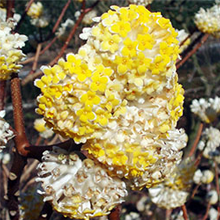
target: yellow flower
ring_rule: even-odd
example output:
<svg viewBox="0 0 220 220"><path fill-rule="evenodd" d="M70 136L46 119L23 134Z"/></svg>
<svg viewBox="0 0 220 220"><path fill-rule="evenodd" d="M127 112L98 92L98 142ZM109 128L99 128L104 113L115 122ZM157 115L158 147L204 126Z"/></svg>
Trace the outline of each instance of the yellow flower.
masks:
<svg viewBox="0 0 220 220"><path fill-rule="evenodd" d="M110 28L112 32L117 33L122 37L126 37L128 33L131 29L131 27L129 23L127 22L120 21L116 23L111 26Z"/></svg>
<svg viewBox="0 0 220 220"><path fill-rule="evenodd" d="M92 82L90 86L91 90L96 92L97 91L104 92L106 88L106 85L108 81L108 78L103 76L104 77L99 76L101 75L97 73L95 75L95 72L91 78L93 82Z"/></svg>
<svg viewBox="0 0 220 220"><path fill-rule="evenodd" d="M101 100L99 96L95 94L97 93L90 91L88 91L88 92L84 94L80 97L80 101L86 105L91 106L99 104Z"/></svg>
<svg viewBox="0 0 220 220"><path fill-rule="evenodd" d="M121 52L123 56L127 56L132 57L136 56L136 47L138 43L137 41L133 41L129 38L126 38L128 39L124 40L123 44L125 45L122 50Z"/></svg>
<svg viewBox="0 0 220 220"><path fill-rule="evenodd" d="M77 111L76 114L82 122L88 122L88 120L94 120L96 116L95 115L92 111L92 108L89 106L85 106L85 107Z"/></svg>
<svg viewBox="0 0 220 220"><path fill-rule="evenodd" d="M102 37L105 37L101 40L103 40L101 44L101 49L104 51L111 51L109 52L113 53L118 50L119 46L120 45L118 45L121 40L121 37L120 39L119 35L116 34L112 35L108 33Z"/></svg>
<svg viewBox="0 0 220 220"><path fill-rule="evenodd" d="M108 124L108 120L111 116L111 114L107 111L102 110L104 109L97 109L95 113L96 113L96 117L97 117L95 120L95 122L99 123L101 126L106 126Z"/></svg>

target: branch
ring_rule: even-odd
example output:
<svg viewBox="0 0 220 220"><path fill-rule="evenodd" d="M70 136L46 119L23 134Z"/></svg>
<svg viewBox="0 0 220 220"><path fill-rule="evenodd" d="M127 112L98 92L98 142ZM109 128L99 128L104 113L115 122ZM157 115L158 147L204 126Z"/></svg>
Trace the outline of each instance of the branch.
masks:
<svg viewBox="0 0 220 220"><path fill-rule="evenodd" d="M185 204L181 206L183 213L184 220L189 220L186 207Z"/></svg>
<svg viewBox="0 0 220 220"><path fill-rule="evenodd" d="M27 163L27 159L19 154L15 148L14 151L14 157L12 166L10 172L8 182L8 189L7 196L5 197L9 211L10 219L13 220L19 220L19 211L18 204L19 188L20 178L24 168Z"/></svg>
<svg viewBox="0 0 220 220"><path fill-rule="evenodd" d="M118 206L114 208L108 216L108 220L120 220L120 211L119 206Z"/></svg>
<svg viewBox="0 0 220 220"><path fill-rule="evenodd" d="M196 138L195 139L195 140L188 156L189 157L191 157L193 155L195 151L201 136L203 128L203 123L200 123Z"/></svg>
<svg viewBox="0 0 220 220"><path fill-rule="evenodd" d="M17 32L20 27L21 23L23 22L25 17L26 17L27 12L29 9L31 5L35 0L30 0L27 5L24 12L23 13L20 20L19 21L16 26L14 31Z"/></svg>
<svg viewBox="0 0 220 220"><path fill-rule="evenodd" d="M207 40L209 36L209 34L201 34L195 41L194 43L196 44L192 49L192 50L187 53L186 54L183 58L181 58L183 59L178 62L177 63L176 67L177 69L181 67L192 55L196 53L196 52ZM197 40L199 40L201 37L201 41L199 41L196 45Z"/></svg>
<svg viewBox="0 0 220 220"><path fill-rule="evenodd" d="M29 143L26 136L24 124L24 120L22 108L22 100L20 86L20 80L17 73L13 73L11 77L11 92L13 108L13 114L15 129L16 132L14 140L15 140L16 147L18 151L18 153L22 155L22 156L26 156L27 154L28 153L24 150L28 145L29 147Z"/></svg>

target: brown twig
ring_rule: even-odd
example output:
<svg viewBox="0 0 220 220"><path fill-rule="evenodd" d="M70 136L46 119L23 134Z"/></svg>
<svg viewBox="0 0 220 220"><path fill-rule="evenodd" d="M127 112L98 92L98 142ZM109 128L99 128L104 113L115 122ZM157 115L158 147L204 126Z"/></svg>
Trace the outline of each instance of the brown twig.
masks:
<svg viewBox="0 0 220 220"><path fill-rule="evenodd" d="M192 199L193 199L197 191L200 186L200 184L197 184L192 193L191 198Z"/></svg>
<svg viewBox="0 0 220 220"><path fill-rule="evenodd" d="M24 12L23 13L20 20L19 21L16 26L14 31L17 32L20 27L20 26L24 20L24 19L26 16L27 12L29 9L31 5L35 0L30 0L27 5Z"/></svg>
<svg viewBox="0 0 220 220"><path fill-rule="evenodd" d="M33 74L36 70L39 57L42 45L40 42L37 47L36 53L34 59L34 60L31 71L30 70L29 74Z"/></svg>
<svg viewBox="0 0 220 220"><path fill-rule="evenodd" d="M211 205L212 204L208 203L205 215L204 216L202 219L202 220L206 220L208 216Z"/></svg>
<svg viewBox="0 0 220 220"><path fill-rule="evenodd" d="M203 128L203 123L200 123L199 127L195 140L191 149L189 153L188 157L191 157L194 153L195 151L201 136Z"/></svg>
<svg viewBox="0 0 220 220"><path fill-rule="evenodd" d="M184 220L189 220L186 207L185 204L181 206L181 208L183 212L183 214Z"/></svg>
<svg viewBox="0 0 220 220"><path fill-rule="evenodd" d="M183 59L178 62L177 63L176 67L177 69L181 67L192 55L196 53L196 52L205 42L208 38L209 36L209 34L202 34L201 37L202 35L201 41L200 41L194 46L192 50L187 53L183 58L181 58Z"/></svg>
<svg viewBox="0 0 220 220"><path fill-rule="evenodd" d="M220 206L220 200L219 202L220 196L219 181L218 166L218 164L215 160L215 177L216 189L218 196L218 214L219 216Z"/></svg>
<svg viewBox="0 0 220 220"><path fill-rule="evenodd" d="M4 109L5 101L6 87L6 81L0 81L0 111Z"/></svg>
<svg viewBox="0 0 220 220"><path fill-rule="evenodd" d="M53 44L57 39L59 37L55 36L42 51L41 50L39 55L41 55L45 53ZM35 57L34 55L33 57L31 57L19 63L19 64L24 65L33 61L34 61Z"/></svg>
<svg viewBox="0 0 220 220"><path fill-rule="evenodd" d="M18 151L22 156L26 156L27 155L27 151L24 149L27 148L29 145L29 143L26 136L24 124L24 120L22 108L22 100L20 86L20 80L17 73L13 73L11 77L11 92L13 108L13 115L15 128L16 132L14 140L15 140L16 147Z"/></svg>
<svg viewBox="0 0 220 220"><path fill-rule="evenodd" d="M7 7L6 5L7 9L7 16L6 17L7 19L13 17L14 13L14 8L15 0L7 0Z"/></svg>
<svg viewBox="0 0 220 220"><path fill-rule="evenodd" d="M120 210L119 206L118 206L114 208L108 216L108 220L120 220Z"/></svg>
<svg viewBox="0 0 220 220"><path fill-rule="evenodd" d="M54 34L57 29L63 17L71 2L71 0L68 0L66 4L62 10L62 11L59 17L52 30L52 34L53 32Z"/></svg>

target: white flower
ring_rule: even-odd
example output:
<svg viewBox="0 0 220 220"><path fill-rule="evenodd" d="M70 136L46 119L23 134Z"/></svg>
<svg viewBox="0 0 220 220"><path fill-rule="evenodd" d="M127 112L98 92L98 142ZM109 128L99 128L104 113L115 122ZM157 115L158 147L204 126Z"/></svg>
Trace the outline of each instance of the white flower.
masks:
<svg viewBox="0 0 220 220"><path fill-rule="evenodd" d="M141 220L140 216L141 215L135 212L130 212L130 213L125 215L125 220Z"/></svg>
<svg viewBox="0 0 220 220"><path fill-rule="evenodd" d="M94 19L97 15L97 11L93 9L94 10L89 11L91 12L86 13L86 14L83 19L82 22L87 25L94 23L93 22L93 17Z"/></svg>
<svg viewBox="0 0 220 220"><path fill-rule="evenodd" d="M212 171L210 170L206 170L202 171L198 169L195 173L193 179L193 181L197 184L203 183L204 184L208 184L212 182L214 178L214 175Z"/></svg>
<svg viewBox="0 0 220 220"><path fill-rule="evenodd" d="M0 161L4 164L8 164L10 161L11 157L9 153L4 153L0 152Z"/></svg>
<svg viewBox="0 0 220 220"><path fill-rule="evenodd" d="M195 20L194 20L199 30L204 33L208 33L213 35L215 37L220 37L220 22L219 24L220 16L220 5L218 4L217 4L212 7L206 10L202 8L200 8L199 12L197 12L195 16Z"/></svg>
<svg viewBox="0 0 220 220"><path fill-rule="evenodd" d="M220 137L219 139L220 134L220 131L218 129L211 127L210 128L206 128L202 135L202 140L199 142L198 147L201 151L202 150L204 149L203 154L203 156L207 158L211 158L212 154L213 153L215 152L217 147L219 147L220 143Z"/></svg>
<svg viewBox="0 0 220 220"><path fill-rule="evenodd" d="M4 148L5 148L6 145L8 141L9 140L14 137L14 135L12 131L11 131L9 127L11 126L2 118L5 116L5 111L0 111L0 151Z"/></svg>
<svg viewBox="0 0 220 220"><path fill-rule="evenodd" d="M209 211L209 219L212 220L218 220L218 212L215 208L211 207Z"/></svg>
<svg viewBox="0 0 220 220"><path fill-rule="evenodd" d="M24 35L19 35L18 33L14 34L11 34L11 23L0 21L0 80L5 80L9 79L12 72L18 72L22 66L17 63L22 60L25 56L20 49L22 47L26 44L24 43L27 39L28 38Z"/></svg>
<svg viewBox="0 0 220 220"><path fill-rule="evenodd" d="M53 151L49 152L47 151L43 153L42 162L38 167L39 171L38 175L41 176L36 180L42 182L43 191L38 191L44 195L44 201L50 201L54 209L62 214L71 218L88 219L97 216L106 215L117 205L124 201L124 198L127 194L126 186L124 182L118 178L113 178L108 175L105 169L104 169L98 164L89 159L85 159L82 161L79 157L84 157L72 152L68 152L57 147L54 147Z"/></svg>
<svg viewBox="0 0 220 220"><path fill-rule="evenodd" d="M202 98L198 100L193 100L191 105L190 106L192 112L200 117L201 120L207 123L209 123L215 120L218 115L220 111L220 98L216 96L213 100L213 98L208 98L210 99L206 100L203 98Z"/></svg>
<svg viewBox="0 0 220 220"><path fill-rule="evenodd" d="M183 161L182 163L178 165L171 175L171 176L166 179L163 183L157 186L153 187L149 189L149 194L153 203L157 204L160 207L167 209L171 209L182 206L186 201L189 194L189 190L193 181L193 176L195 171L195 167L192 162L188 161Z"/></svg>
<svg viewBox="0 0 220 220"><path fill-rule="evenodd" d="M212 204L212 205L217 203L218 201L218 194L216 190L212 190L210 191L209 191L206 197L207 201L211 204Z"/></svg>
<svg viewBox="0 0 220 220"><path fill-rule="evenodd" d="M133 4L146 6L152 3L154 1L152 0L128 0L130 4Z"/></svg>
<svg viewBox="0 0 220 220"><path fill-rule="evenodd" d="M31 18L31 24L41 28L43 28L47 26L48 26L49 22L50 19L48 15L45 11L41 2L36 2L38 3L32 3L30 8L29 9L27 13Z"/></svg>

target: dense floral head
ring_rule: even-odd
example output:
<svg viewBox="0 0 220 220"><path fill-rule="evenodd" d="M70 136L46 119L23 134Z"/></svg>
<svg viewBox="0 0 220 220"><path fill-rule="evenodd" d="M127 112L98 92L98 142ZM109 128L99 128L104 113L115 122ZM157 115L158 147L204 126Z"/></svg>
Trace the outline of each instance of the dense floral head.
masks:
<svg viewBox="0 0 220 220"><path fill-rule="evenodd" d="M184 161L176 167L176 168L170 177L166 179L163 183L153 188L150 188L149 191L152 201L160 207L167 209L171 209L182 206L186 201L189 193L189 189L190 189L193 182L193 178L196 168L191 161Z"/></svg>
<svg viewBox="0 0 220 220"><path fill-rule="evenodd" d="M169 135L173 132L179 135L185 132L175 130L176 122L182 114L183 106L183 88L177 81L177 75L175 69L175 62L179 52L178 40L176 38L177 34L168 19L163 18L160 13L152 13L142 6L131 5L125 8L120 8L116 6L95 20L100 22L92 28L84 30L82 37L87 39L87 43L79 49L77 54L68 54L66 60L60 59L57 64L52 67L43 67L44 77L35 81L35 85L41 89L42 94L37 98L38 102L37 113L43 115L48 125L61 135L71 137L78 143L86 143L82 148L88 151L90 156L109 167L109 174L129 178L138 177L149 171L145 178L162 166L162 162L172 165L181 158L179 150L185 146L186 138L179 147L169 148L165 147L167 141L174 141ZM170 160L167 156L169 151L178 154L175 159ZM164 174L158 174L157 182L164 178Z"/></svg>
<svg viewBox="0 0 220 220"><path fill-rule="evenodd" d="M36 26L42 28L46 27L47 25L48 27L49 21L49 17L48 15L44 10L42 3L40 2L35 3L33 2L30 7L27 13L31 18L31 23Z"/></svg>
<svg viewBox="0 0 220 220"><path fill-rule="evenodd" d="M55 147L52 152L44 152L43 161L39 166L39 178L36 180L42 182L43 191L40 192L44 195L44 201L50 201L54 209L61 213L67 217L79 219L87 219L98 216L106 215L117 205L124 201L124 197L127 195L126 186L124 182L118 178L112 178L107 173L100 165L93 162L92 160L88 159L81 160L78 155L72 152L68 152L59 148Z"/></svg>
<svg viewBox="0 0 220 220"><path fill-rule="evenodd" d="M18 72L22 66L18 64L25 56L20 49L21 48L26 44L24 43L27 39L28 38L24 35L19 35L18 33L12 34L11 33L12 28L12 23L0 20L0 80L6 80L10 78L11 73L16 72Z"/></svg>
<svg viewBox="0 0 220 220"><path fill-rule="evenodd" d="M215 5L209 9L206 9L200 8L200 10L196 13L195 18L195 22L198 28L201 32L211 34L215 37L219 38L220 36L220 22L219 24L220 16L220 4L217 4Z"/></svg>
<svg viewBox="0 0 220 220"><path fill-rule="evenodd" d="M9 140L14 137L14 132L9 129L10 125L2 118L5 116L5 111L0 111L0 153L2 149L5 148L6 143L7 145L8 140Z"/></svg>

